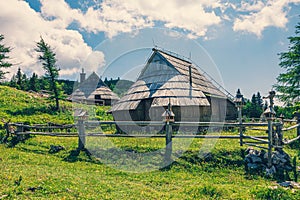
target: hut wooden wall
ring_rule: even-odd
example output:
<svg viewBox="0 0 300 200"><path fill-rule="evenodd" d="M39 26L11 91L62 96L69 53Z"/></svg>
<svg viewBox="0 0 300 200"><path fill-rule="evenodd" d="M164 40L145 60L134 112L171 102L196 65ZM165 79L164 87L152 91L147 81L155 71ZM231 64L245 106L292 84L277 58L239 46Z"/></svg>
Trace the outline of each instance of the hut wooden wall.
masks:
<svg viewBox="0 0 300 200"><path fill-rule="evenodd" d="M218 121L231 120L235 120L237 116L237 111L235 105L235 104L227 99L212 97L208 97L209 101L211 105L211 121Z"/></svg>
<svg viewBox="0 0 300 200"><path fill-rule="evenodd" d="M237 113L235 106L233 103L226 99L219 98L209 97L209 99L211 106L172 106L172 110L175 115L175 121L210 121L221 122L225 120L232 120L236 119ZM161 114L165 111L166 107L155 107L151 106L153 99L145 99L147 100L142 100L138 106L135 110L117 111L113 112L114 119L117 121L163 121Z"/></svg>
<svg viewBox="0 0 300 200"><path fill-rule="evenodd" d="M226 117L226 120L236 120L237 118L237 109L234 103L228 100L227 101Z"/></svg>
<svg viewBox="0 0 300 200"><path fill-rule="evenodd" d="M122 111L116 111L112 112L113 116L116 121L161 121L163 120L162 115L165 110L168 107L158 107L160 106L151 107L152 99L149 99L141 101L137 108L134 110L126 111L128 110ZM172 111L174 112L175 116L175 121L210 121L211 119L211 110L209 106L172 106Z"/></svg>

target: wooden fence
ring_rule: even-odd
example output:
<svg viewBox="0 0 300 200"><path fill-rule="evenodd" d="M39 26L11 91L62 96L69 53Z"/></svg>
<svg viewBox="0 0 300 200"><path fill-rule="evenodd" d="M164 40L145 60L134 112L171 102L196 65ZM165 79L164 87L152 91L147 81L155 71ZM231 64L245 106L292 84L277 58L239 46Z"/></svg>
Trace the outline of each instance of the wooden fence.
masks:
<svg viewBox="0 0 300 200"><path fill-rule="evenodd" d="M155 122L143 121L136 122L122 121L117 122L115 121L90 121L78 120L77 124L63 125L53 124L49 123L45 125L34 125L32 126L19 123L6 123L5 126L7 133L6 139L10 136L15 136L21 140L27 135L39 135L63 137L78 137L78 149L81 150L85 148L86 141L86 137L112 137L133 138L131 137L140 138L165 138L166 144L166 159L170 159L172 152L172 138L194 138L217 139L239 139L241 146L246 145L268 150L268 158L271 159L272 149L281 148L285 145L290 144L300 139L300 125L299 121L294 125L287 128L283 128L284 121L280 120L277 122L273 122L273 120L269 120L268 123L237 123L205 122L165 122L159 121ZM164 127L163 134L126 134L120 133L106 134L102 131L94 132L88 132L87 128L97 128L105 126L121 126L119 125L132 126L159 126ZM207 127L220 129L224 128L228 129L235 128L239 129L239 135L210 135L185 134L173 133L172 129L176 127L202 127L204 131ZM246 135L245 132L246 128L263 131L268 133L268 135L252 136ZM286 131L292 130L297 128L297 137L289 140L283 139L284 133Z"/></svg>

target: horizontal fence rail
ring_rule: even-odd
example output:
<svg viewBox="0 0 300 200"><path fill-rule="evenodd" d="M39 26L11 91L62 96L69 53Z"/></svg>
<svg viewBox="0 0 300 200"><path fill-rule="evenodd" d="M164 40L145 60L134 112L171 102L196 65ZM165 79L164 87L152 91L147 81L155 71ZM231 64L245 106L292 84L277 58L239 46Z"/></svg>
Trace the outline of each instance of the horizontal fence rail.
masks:
<svg viewBox="0 0 300 200"><path fill-rule="evenodd" d="M58 137L78 137L78 149L85 149L86 139L92 137L123 138L161 138L166 139L166 154L170 158L172 151L172 139L180 139L184 138L191 139L239 139L241 146L245 145L268 150L272 152L272 148L281 148L285 145L287 145L299 140L300 136L299 130L300 124L293 125L287 128L283 128L284 121L272 122L271 124L263 122L258 123L258 122L241 123L233 122L177 122L147 121L86 121L80 120L75 124L60 125L51 123L47 124L31 125L27 125L20 123L7 123L5 126L8 134L15 135L18 137L22 137L28 135L53 136ZM201 127L201 130L210 131L212 132L221 128L238 128L239 134L235 135L201 134L192 133L194 134L178 132L173 133L172 128L173 126L176 130L176 127ZM117 127L128 126L137 126L143 130L140 134L134 133L135 134L121 133L105 133L102 129L106 126L115 126L113 130L118 130ZM297 128L297 137L289 140L283 138L283 133ZM245 134L246 128L250 130L257 130L269 135L250 136ZM143 128L148 126L152 127L162 127L162 131L155 134L150 132L145 134L144 133L147 129ZM270 138L270 130L272 133L272 138ZM90 131L94 129L94 133Z"/></svg>

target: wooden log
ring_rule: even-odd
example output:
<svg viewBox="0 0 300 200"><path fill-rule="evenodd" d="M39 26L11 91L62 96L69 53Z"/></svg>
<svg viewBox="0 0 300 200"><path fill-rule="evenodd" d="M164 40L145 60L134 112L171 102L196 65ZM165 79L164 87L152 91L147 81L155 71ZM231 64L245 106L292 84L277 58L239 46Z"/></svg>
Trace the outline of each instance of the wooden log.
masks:
<svg viewBox="0 0 300 200"><path fill-rule="evenodd" d="M263 146L258 145L251 143L244 142L245 145L256 147L268 150L268 148Z"/></svg>
<svg viewBox="0 0 300 200"><path fill-rule="evenodd" d="M131 135L125 134L112 134L94 133L86 133L86 136L89 137L120 137L127 138L125 137L132 138L165 138L165 135L151 134L129 134ZM209 139L238 139L241 137L238 135L198 135L172 135L172 138L190 138ZM267 136L255 136L253 137L260 138L267 138Z"/></svg>
<svg viewBox="0 0 300 200"><path fill-rule="evenodd" d="M215 122L176 122L172 123L172 126L203 126L222 127L227 126L234 127L238 127L243 126L241 127L262 126L267 126L267 123L243 123L241 124L237 123L233 123ZM160 121L87 121L86 120L85 125L99 125L103 124L114 125L153 125L153 126L158 125L164 125L164 123Z"/></svg>
<svg viewBox="0 0 300 200"><path fill-rule="evenodd" d="M297 124L293 126L287 128L283 128L282 131L288 131L293 129L297 129L295 128L299 129L300 127L300 123L298 124Z"/></svg>
<svg viewBox="0 0 300 200"><path fill-rule="evenodd" d="M263 139L251 136L244 136L244 138L252 139L258 141L262 142L266 144L268 144L268 140L263 140Z"/></svg>
<svg viewBox="0 0 300 200"><path fill-rule="evenodd" d="M75 124L66 125L56 126L39 125L35 125L31 126L32 125L26 125L18 123L10 123L11 126L21 127L31 129L61 129L74 128L76 127Z"/></svg>
<svg viewBox="0 0 300 200"><path fill-rule="evenodd" d="M257 144L267 144L265 142L255 141L245 141L246 143Z"/></svg>
<svg viewBox="0 0 300 200"><path fill-rule="evenodd" d="M300 135L297 136L297 137L287 141L283 141L283 144L286 145L290 144L300 139Z"/></svg>
<svg viewBox="0 0 300 200"><path fill-rule="evenodd" d="M75 133L76 132L70 133L66 133L54 132L48 133L50 132L31 132L27 131L29 132L18 132L13 134L16 135L37 135L52 136L67 136L65 137L69 136L72 137L76 136L77 138L78 134L77 132Z"/></svg>
<svg viewBox="0 0 300 200"><path fill-rule="evenodd" d="M141 125L139 126L151 125L155 126L156 125L163 125L165 124L161 121L87 121L83 123L88 126L91 125L106 125L104 124L111 125Z"/></svg>
<svg viewBox="0 0 300 200"><path fill-rule="evenodd" d="M254 130L265 131L263 132L269 131L267 129L255 128L249 128L249 130Z"/></svg>

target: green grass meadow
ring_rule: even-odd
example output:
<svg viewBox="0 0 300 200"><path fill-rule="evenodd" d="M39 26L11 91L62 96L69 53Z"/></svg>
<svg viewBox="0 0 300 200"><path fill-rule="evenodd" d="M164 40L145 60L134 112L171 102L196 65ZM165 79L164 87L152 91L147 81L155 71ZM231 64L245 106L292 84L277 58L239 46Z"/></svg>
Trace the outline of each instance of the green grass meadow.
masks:
<svg viewBox="0 0 300 200"><path fill-rule="evenodd" d="M237 140L218 140L208 159L199 157L199 150L202 144L203 139L195 139L188 150L179 158L174 161L170 166L163 169L149 172L132 173L120 170L105 164L95 157L83 151L77 152L77 138L64 138L44 136L37 136L20 143L12 148L4 144L0 144L0 199L7 199L131 199L300 199L300 193L296 190L287 190L280 187L272 190L271 186L276 186L276 181L259 175L249 175L245 174L241 152L246 147L240 148ZM120 148L127 149L129 145L137 152L140 148L143 153L148 146L149 152L154 145L158 148L162 148L165 140L159 139L115 138L113 142ZM66 148L58 153L49 153L50 145L60 145ZM297 151L289 148L289 153L295 155Z"/></svg>
<svg viewBox="0 0 300 200"><path fill-rule="evenodd" d="M265 177L261 174L246 174L242 154L247 147L240 147L238 139L231 140L227 139L215 140L215 144L203 139L186 140L173 138L173 158L174 162L170 165L160 169L153 170L162 163L163 151L154 156L142 156L165 148L165 138L87 138L87 145L89 150L94 149L98 156L88 151L77 151L78 137L66 137L32 136L27 139L18 143L10 138L6 144L0 143L0 199L118 199L206 199L300 199L300 190L287 189L279 186L274 179ZM62 107L60 111L51 112L51 105L47 99L38 97L33 94L20 91L8 87L0 86L0 138L4 136L3 121L20 122L31 124L52 122L63 124L74 123L71 103L62 101ZM299 145L294 145L285 149L291 157L297 156L299 159ZM108 108L95 110L100 120L112 120L105 112ZM49 151L51 145L62 145L65 149L54 154ZM203 152L202 147L211 144L211 148L204 157L198 152ZM246 134L255 135L267 134L257 131L247 131ZM231 134L239 135L237 131L233 132L222 132L222 135ZM144 166L145 170L138 170L138 166ZM130 152L129 156L118 152ZM295 135L295 132L290 132L289 135ZM184 153L178 158L179 153ZM107 142L114 144L109 146Z"/></svg>

